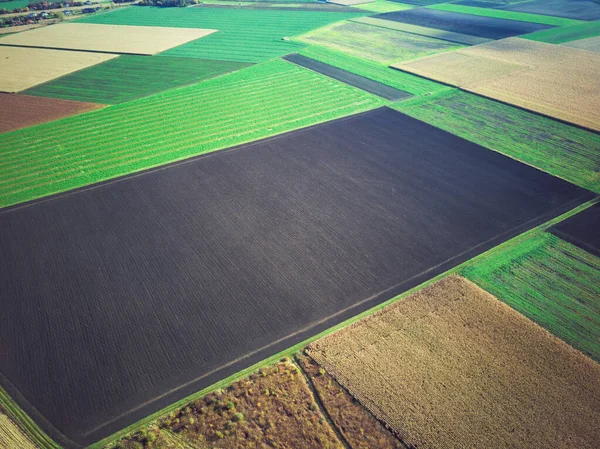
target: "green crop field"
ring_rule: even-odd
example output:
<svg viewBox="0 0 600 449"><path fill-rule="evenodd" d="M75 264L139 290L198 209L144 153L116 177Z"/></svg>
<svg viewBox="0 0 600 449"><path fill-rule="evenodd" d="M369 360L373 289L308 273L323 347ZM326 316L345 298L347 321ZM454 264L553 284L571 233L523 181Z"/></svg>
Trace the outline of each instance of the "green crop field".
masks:
<svg viewBox="0 0 600 449"><path fill-rule="evenodd" d="M398 89L403 90L414 95L421 95L451 89L450 87L404 72L391 68L386 65L356 57L324 47L316 46L310 46L298 52L300 54L333 66L362 76Z"/></svg>
<svg viewBox="0 0 600 449"><path fill-rule="evenodd" d="M0 207L6 206L123 175L192 156L246 142L381 106L386 101L365 92L285 61L274 60L205 82L58 121L0 135Z"/></svg>
<svg viewBox="0 0 600 449"><path fill-rule="evenodd" d="M363 10L370 11L378 13L383 13L411 9L413 6L401 3L391 1L381 0L376 0L376 1L368 3L357 5L353 5L354 8L358 8Z"/></svg>
<svg viewBox="0 0 600 449"><path fill-rule="evenodd" d="M155 26L217 29L219 31L208 36L171 49L161 54L169 56L190 57L218 60L226 60L246 62L259 62L293 52L303 47L301 43L283 40L283 38L300 34L336 21L358 16L364 13L348 13L325 11L270 10L217 8L173 8L131 7L105 14L86 17L78 22L122 25Z"/></svg>
<svg viewBox="0 0 600 449"><path fill-rule="evenodd" d="M421 57L432 54L462 48L462 45L434 38L353 22L341 22L312 31L296 38L304 43L321 45L359 57L363 57L384 64L389 64Z"/></svg>
<svg viewBox="0 0 600 449"><path fill-rule="evenodd" d="M548 233L544 233L532 238L520 241L466 268L460 273L542 326L577 349L600 361L600 296L597 289L600 284L600 259Z"/></svg>
<svg viewBox="0 0 600 449"><path fill-rule="evenodd" d="M521 109L461 91L453 90L430 97L405 100L393 106L400 111L464 138L528 164L600 194L600 154L597 150L600 146L600 135L525 111Z"/></svg>
<svg viewBox="0 0 600 449"><path fill-rule="evenodd" d="M546 43L558 44L586 38L593 37L600 35L600 21L586 22L566 27L543 30L521 36L519 37Z"/></svg>
<svg viewBox="0 0 600 449"><path fill-rule="evenodd" d="M16 8L23 8L28 6L29 2L28 0L12 0L14 1L1 2L0 5L0 9L5 9L9 11L11 11Z"/></svg>
<svg viewBox="0 0 600 449"><path fill-rule="evenodd" d="M556 26L560 27L583 23L581 21L557 17L526 13L500 10L478 7L474 7L451 4L440 4L427 7L431 9L489 17L536 23Z"/></svg>
<svg viewBox="0 0 600 449"><path fill-rule="evenodd" d="M106 104L117 104L170 89L194 83L240 69L249 65L241 62L207 60L195 58L184 58L157 56L134 56L124 55L106 62L65 76L28 90L22 93L33 95Z"/></svg>

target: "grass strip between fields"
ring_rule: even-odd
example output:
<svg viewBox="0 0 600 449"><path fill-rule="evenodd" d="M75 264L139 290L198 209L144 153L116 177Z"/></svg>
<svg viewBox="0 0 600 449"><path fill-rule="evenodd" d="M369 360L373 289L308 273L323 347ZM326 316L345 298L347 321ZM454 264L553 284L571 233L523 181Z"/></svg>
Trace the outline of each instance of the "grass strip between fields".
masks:
<svg viewBox="0 0 600 449"><path fill-rule="evenodd" d="M461 13L496 18L520 21L550 25L561 27L583 23L582 21L558 17L535 14L501 10L478 7L465 6L452 4L440 4L438 5L427 6L427 8L436 10Z"/></svg>
<svg viewBox="0 0 600 449"><path fill-rule="evenodd" d="M593 37L600 35L600 20L581 23L565 27L555 28L543 30L520 36L522 38L542 42L554 44L559 44L576 40Z"/></svg>
<svg viewBox="0 0 600 449"><path fill-rule="evenodd" d="M131 425L112 435L89 446L89 449L102 449L107 445L117 442L121 438L146 426L158 418L187 404L200 398L210 392L223 388L236 381L258 370L262 367L269 365L284 357L292 356L310 343L343 328L392 304L407 297L416 292L436 282L449 274L456 273L467 267L513 247L516 243L537 237L551 226L576 214L599 202L600 196L589 201L553 219L499 245L411 289L347 320L270 357L193 394Z"/></svg>

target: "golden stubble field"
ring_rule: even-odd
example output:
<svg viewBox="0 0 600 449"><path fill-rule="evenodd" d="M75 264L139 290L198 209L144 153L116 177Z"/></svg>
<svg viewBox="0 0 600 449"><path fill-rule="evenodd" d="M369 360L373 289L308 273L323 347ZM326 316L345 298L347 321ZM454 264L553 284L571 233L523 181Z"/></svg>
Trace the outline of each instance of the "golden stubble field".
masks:
<svg viewBox="0 0 600 449"><path fill-rule="evenodd" d="M458 276L450 276L379 312L312 344L307 352L381 420L389 424L406 442L420 448L551 448L595 448L600 438L598 415L600 408L600 365L569 346L472 283Z"/></svg>
<svg viewBox="0 0 600 449"><path fill-rule="evenodd" d="M18 426L11 421L0 409L0 449L38 449L36 445L28 439Z"/></svg>
<svg viewBox="0 0 600 449"><path fill-rule="evenodd" d="M499 100L595 130L600 130L600 54L579 49L516 38L510 38L458 50L454 52L428 57L406 63L394 64L395 68L439 81L461 87L465 90Z"/></svg>
<svg viewBox="0 0 600 449"><path fill-rule="evenodd" d="M0 58L2 65L0 72L0 92L12 93L21 91L34 86L117 57L117 55L57 50L0 46Z"/></svg>
<svg viewBox="0 0 600 449"><path fill-rule="evenodd" d="M152 55L206 36L217 31L210 29L113 25L78 23L63 23L15 34L0 39L0 44L28 47L39 47L61 49L144 55Z"/></svg>

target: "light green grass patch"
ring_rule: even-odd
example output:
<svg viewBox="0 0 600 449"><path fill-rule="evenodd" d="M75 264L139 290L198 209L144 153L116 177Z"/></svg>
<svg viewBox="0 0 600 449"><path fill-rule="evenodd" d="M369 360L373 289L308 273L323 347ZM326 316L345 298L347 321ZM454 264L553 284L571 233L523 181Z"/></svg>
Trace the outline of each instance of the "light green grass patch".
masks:
<svg viewBox="0 0 600 449"><path fill-rule="evenodd" d="M401 3L391 1L381 0L376 0L376 1L364 4L356 5L352 7L362 9L368 11L379 13L384 13L388 12L401 11L414 8L413 6Z"/></svg>
<svg viewBox="0 0 600 449"><path fill-rule="evenodd" d="M556 44L559 44L576 40L598 36L600 35L600 20L590 22L586 22L565 27L542 30L518 37L541 42Z"/></svg>
<svg viewBox="0 0 600 449"><path fill-rule="evenodd" d="M450 87L404 72L389 67L383 64L353 56L324 47L316 46L311 46L299 51L299 54L319 61L381 83L407 92L413 95L423 95L450 89Z"/></svg>
<svg viewBox="0 0 600 449"><path fill-rule="evenodd" d="M527 317L536 322L558 337L596 360L600 362L600 259L548 233L544 233L534 238L517 243L503 251L487 258L466 268L459 273L471 280Z"/></svg>
<svg viewBox="0 0 600 449"><path fill-rule="evenodd" d="M10 12L11 11L17 8L24 8L28 6L29 2L28 0L12 0L14 1L0 2L0 9L5 9Z"/></svg>
<svg viewBox="0 0 600 449"><path fill-rule="evenodd" d="M453 50L464 47L462 45L442 40L364 24L348 21L336 23L307 33L297 38L301 42L320 45L356 56L386 64L413 59L441 52Z"/></svg>
<svg viewBox="0 0 600 449"><path fill-rule="evenodd" d="M394 104L394 108L420 120L535 167L600 194L600 135L508 105L458 90L453 90L430 97L410 99Z"/></svg>
<svg viewBox="0 0 600 449"><path fill-rule="evenodd" d="M385 100L340 82L282 60L274 60L204 82L61 120L0 135L0 207L18 203L83 186L198 155L375 108L387 104Z"/></svg>
<svg viewBox="0 0 600 449"><path fill-rule="evenodd" d="M451 4L441 4L437 5L427 6L427 8L444 11L460 13L473 15L512 20L551 25L560 27L573 25L583 23L582 21L571 19L520 12L492 9Z"/></svg>
<svg viewBox="0 0 600 449"><path fill-rule="evenodd" d="M183 58L159 56L134 56L124 55L106 62L62 77L23 92L25 94L104 104L116 104L157 93L162 91L187 85L247 67L247 63L224 61L207 60L195 58Z"/></svg>
<svg viewBox="0 0 600 449"><path fill-rule="evenodd" d="M400 31L408 33L431 37L457 43L468 45L476 45L488 42L491 40L490 39L442 30L440 30L399 22L371 17L361 17L363 18L350 19L354 22Z"/></svg>

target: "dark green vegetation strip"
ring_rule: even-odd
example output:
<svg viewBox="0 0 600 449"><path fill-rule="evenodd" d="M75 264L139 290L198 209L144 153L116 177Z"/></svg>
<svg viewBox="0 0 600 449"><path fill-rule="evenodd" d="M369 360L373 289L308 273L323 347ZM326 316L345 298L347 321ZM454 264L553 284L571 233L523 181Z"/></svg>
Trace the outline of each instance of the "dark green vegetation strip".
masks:
<svg viewBox="0 0 600 449"><path fill-rule="evenodd" d="M488 258L463 270L462 274L569 344L587 354L597 361L600 361L600 297L598 287L600 283L600 259L548 233L544 233L534 238L520 242L503 252Z"/></svg>
<svg viewBox="0 0 600 449"><path fill-rule="evenodd" d="M558 44L586 38L593 37L600 35L600 20L596 21L583 23L566 27L544 30L521 36L523 38L547 43Z"/></svg>
<svg viewBox="0 0 600 449"><path fill-rule="evenodd" d="M166 90L190 84L247 67L247 63L186 58L155 56L129 56L125 55L95 66L73 73L28 90L24 93L33 95L104 104L115 104L129 101Z"/></svg>
<svg viewBox="0 0 600 449"><path fill-rule="evenodd" d="M179 27L188 28L206 28L219 30L218 32L167 51L161 54L170 56L239 61L246 62L259 62L296 51L304 46L300 43L283 40L283 38L306 32L333 22L363 15L365 13L350 13L301 11L241 9L219 8L174 8L132 7L106 14L88 17L78 22L124 25Z"/></svg>
<svg viewBox="0 0 600 449"><path fill-rule="evenodd" d="M464 6L452 4L441 4L428 7L431 9L482 16L489 17L513 20L551 25L556 26L567 26L581 23L580 21L576 20L557 17L526 13L477 7Z"/></svg>
<svg viewBox="0 0 600 449"><path fill-rule="evenodd" d="M452 89L450 87L404 72L391 68L386 65L376 62L348 55L342 52L318 46L310 46L300 51L299 54L365 77L398 89L406 91L413 95L421 95L439 91Z"/></svg>
<svg viewBox="0 0 600 449"><path fill-rule="evenodd" d="M525 111L521 109L458 90L452 90L432 97L413 99L394 105L396 109L440 128L521 161L600 194L600 135Z"/></svg>
<svg viewBox="0 0 600 449"><path fill-rule="evenodd" d="M377 107L384 104L384 100L329 78L287 62L275 60L201 83L51 123L0 135L0 208L5 206L64 191L204 153Z"/></svg>

